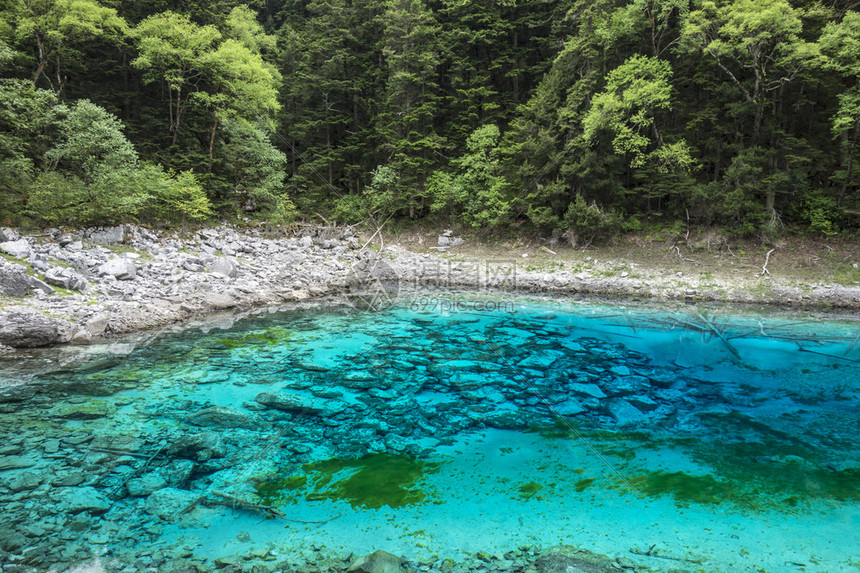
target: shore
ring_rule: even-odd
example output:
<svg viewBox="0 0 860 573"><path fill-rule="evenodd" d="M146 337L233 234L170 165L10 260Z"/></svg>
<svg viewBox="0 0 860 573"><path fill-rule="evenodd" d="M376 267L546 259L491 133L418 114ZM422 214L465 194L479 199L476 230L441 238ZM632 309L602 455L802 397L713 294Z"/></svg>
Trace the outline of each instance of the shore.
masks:
<svg viewBox="0 0 860 573"><path fill-rule="evenodd" d="M385 297L405 285L565 294L697 302L755 303L789 307L843 311L860 310L860 281L851 280L859 274L852 250L840 256L844 284L823 281L802 271L803 263L794 268L775 250L746 257L733 253L715 257L710 247L698 253L671 245L660 247L658 257L637 255L636 250L577 250L551 245L515 243L488 245L443 234L403 235L381 246L377 237L359 238L350 227L303 228L291 236L275 236L256 230L219 227L192 232L158 231L130 225L66 232L54 230L29 235L10 229L0 229L0 346L4 350L69 343L83 344L180 323L219 311L242 310L349 293L377 286Z"/></svg>

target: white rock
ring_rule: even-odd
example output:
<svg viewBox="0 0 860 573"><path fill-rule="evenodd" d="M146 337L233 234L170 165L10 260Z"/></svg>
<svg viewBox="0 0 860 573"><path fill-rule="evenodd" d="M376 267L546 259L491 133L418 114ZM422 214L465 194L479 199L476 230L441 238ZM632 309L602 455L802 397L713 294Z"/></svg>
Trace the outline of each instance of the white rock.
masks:
<svg viewBox="0 0 860 573"><path fill-rule="evenodd" d="M112 276L119 280L131 280L136 277L137 269L135 265L130 260L123 258L114 258L103 264L98 267L98 271L99 275L107 275Z"/></svg>
<svg viewBox="0 0 860 573"><path fill-rule="evenodd" d="M26 239L22 238L14 241L8 241L0 243L0 250L4 251L10 255L20 258L25 259L30 256L31 250L29 244Z"/></svg>

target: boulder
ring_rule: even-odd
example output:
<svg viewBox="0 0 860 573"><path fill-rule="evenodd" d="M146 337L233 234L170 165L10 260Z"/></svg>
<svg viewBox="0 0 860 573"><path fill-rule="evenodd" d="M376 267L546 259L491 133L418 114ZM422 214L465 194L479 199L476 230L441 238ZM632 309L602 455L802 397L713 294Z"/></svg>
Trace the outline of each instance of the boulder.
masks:
<svg viewBox="0 0 860 573"><path fill-rule="evenodd" d="M323 408L317 407L314 400L301 395L284 392L265 392L258 394L255 398L256 402L270 408L288 412L312 414L317 414L323 411Z"/></svg>
<svg viewBox="0 0 860 573"><path fill-rule="evenodd" d="M569 386L571 392L581 395L597 398L606 398L607 394L598 386L596 384L588 383L574 383Z"/></svg>
<svg viewBox="0 0 860 573"><path fill-rule="evenodd" d="M238 274L238 270L235 264L230 259L223 257L213 257L206 265L206 269L213 273L220 274L232 278L236 277Z"/></svg>
<svg viewBox="0 0 860 573"><path fill-rule="evenodd" d="M555 406L554 409L555 413L563 417L571 417L587 411L587 408L580 402L574 398L570 398L565 401Z"/></svg>
<svg viewBox="0 0 860 573"><path fill-rule="evenodd" d="M85 487L65 487L54 489L56 498L62 505L64 510L68 513L73 514L77 514L86 511L95 514L101 514L106 512L110 509L111 503L105 494L93 487L87 486Z"/></svg>
<svg viewBox="0 0 860 573"><path fill-rule="evenodd" d="M86 279L70 268L56 267L50 267L45 275L45 282L50 285L80 292L84 292L88 285Z"/></svg>
<svg viewBox="0 0 860 573"><path fill-rule="evenodd" d="M117 257L112 259L98 267L98 272L100 276L110 275L119 280L131 280L136 277L137 269L135 265L130 261L124 258Z"/></svg>
<svg viewBox="0 0 860 573"><path fill-rule="evenodd" d="M616 423L620 426L627 426L643 424L649 421L649 417L626 400L622 399L613 399L608 406L608 411L611 417L615 419Z"/></svg>
<svg viewBox="0 0 860 573"><path fill-rule="evenodd" d="M20 456L16 456L0 456L0 471L26 468L34 466L36 463L35 459Z"/></svg>
<svg viewBox="0 0 860 573"><path fill-rule="evenodd" d="M258 420L253 416L247 412L228 406L215 406L198 411L185 419L189 424L200 426L210 426L226 428L239 428L254 429L258 427Z"/></svg>
<svg viewBox="0 0 860 573"><path fill-rule="evenodd" d="M349 565L347 571L351 573L400 573L402 569L402 560L398 557L390 553L380 550L373 553L358 558Z"/></svg>
<svg viewBox="0 0 860 573"><path fill-rule="evenodd" d="M0 295L15 297L24 297L29 295L32 290L31 278L20 265L14 264L6 264L0 263Z"/></svg>
<svg viewBox="0 0 860 573"><path fill-rule="evenodd" d="M21 348L47 346L58 342L60 338L60 330L57 322L39 314L18 311L8 313L4 316L0 313L0 344Z"/></svg>
<svg viewBox="0 0 860 573"><path fill-rule="evenodd" d="M17 241L20 237L19 233L13 229L9 228L0 228L0 243L5 242Z"/></svg>
<svg viewBox="0 0 860 573"><path fill-rule="evenodd" d="M109 313L98 313L87 320L85 324L85 330L94 336L100 336L104 333L109 323L110 317Z"/></svg>
<svg viewBox="0 0 860 573"><path fill-rule="evenodd" d="M302 237L299 241L299 246L303 248L310 248L313 244L313 240L309 235L308 237L307 235Z"/></svg>
<svg viewBox="0 0 860 573"><path fill-rule="evenodd" d="M26 239L22 238L14 241L7 241L0 243L0 249L8 254L18 258L25 259L30 256L31 250L29 244Z"/></svg>
<svg viewBox="0 0 860 573"><path fill-rule="evenodd" d="M220 434L213 432L202 433L183 436L170 445L168 449L168 454L172 456L203 462L207 461L212 458L222 458L227 455L227 450L223 440Z"/></svg>
<svg viewBox="0 0 860 573"><path fill-rule="evenodd" d="M214 308L214 309L221 310L228 309L236 306L236 301L230 295L222 293L207 293L203 298L205 304Z"/></svg>
<svg viewBox="0 0 860 573"><path fill-rule="evenodd" d="M125 228L122 224L118 226L99 228L91 231L88 238L93 242L108 245L122 243L126 238Z"/></svg>
<svg viewBox="0 0 860 573"><path fill-rule="evenodd" d="M159 472L151 472L140 477L129 480L126 485L129 495L133 497L145 497L160 489L165 488L168 484L166 479Z"/></svg>
<svg viewBox="0 0 860 573"><path fill-rule="evenodd" d="M168 519L179 516L181 512L191 506L200 496L189 491L168 487L162 488L150 494L146 501L145 508L147 512L163 519Z"/></svg>

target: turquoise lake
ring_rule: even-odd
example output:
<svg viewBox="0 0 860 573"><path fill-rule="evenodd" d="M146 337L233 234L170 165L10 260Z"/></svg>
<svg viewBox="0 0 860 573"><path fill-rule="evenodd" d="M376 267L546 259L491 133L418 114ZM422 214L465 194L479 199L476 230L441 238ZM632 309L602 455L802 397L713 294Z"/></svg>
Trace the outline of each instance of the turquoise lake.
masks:
<svg viewBox="0 0 860 573"><path fill-rule="evenodd" d="M222 316L178 330L91 347L35 351L0 362L0 561L3 571L63 571L88 562L106 570L178 570L192 562L207 570L233 565L253 571L328 570L306 564L384 549L430 571L461 571L480 554L487 570L518 570L514 557L536 547L570 545L655 571L858 571L860 564L860 322L857 317L696 305L663 306L497 295L440 295L429 292L376 313L335 302L262 312L241 318Z"/></svg>

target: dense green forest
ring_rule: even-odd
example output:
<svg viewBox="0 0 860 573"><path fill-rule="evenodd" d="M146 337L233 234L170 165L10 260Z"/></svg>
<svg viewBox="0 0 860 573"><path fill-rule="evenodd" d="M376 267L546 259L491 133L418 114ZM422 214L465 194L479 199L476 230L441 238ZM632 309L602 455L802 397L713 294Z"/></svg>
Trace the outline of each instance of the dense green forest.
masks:
<svg viewBox="0 0 860 573"><path fill-rule="evenodd" d="M132 221L179 223L216 218L285 222L298 218L343 222L413 220L487 228L518 226L588 240L649 226L719 226L738 236L773 236L789 231L829 234L858 232L860 207L858 151L860 118L860 3L852 1L761 0L273 0L246 4L227 0L1 0L0 23L0 224L77 225Z"/></svg>

